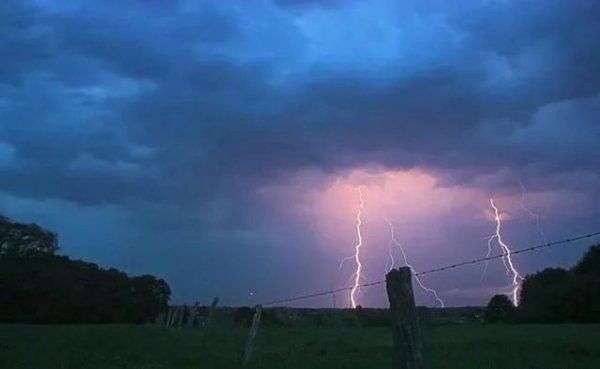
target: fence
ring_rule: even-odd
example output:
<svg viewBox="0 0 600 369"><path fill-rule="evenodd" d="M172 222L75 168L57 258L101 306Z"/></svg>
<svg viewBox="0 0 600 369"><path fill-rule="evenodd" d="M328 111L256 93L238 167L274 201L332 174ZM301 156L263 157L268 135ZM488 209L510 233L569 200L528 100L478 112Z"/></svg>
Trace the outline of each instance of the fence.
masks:
<svg viewBox="0 0 600 369"><path fill-rule="evenodd" d="M422 360L420 330L412 286L412 276L419 276L438 272L506 257L505 253L468 260L420 272L415 272L409 266L391 270L384 280L379 280L359 285L362 288L378 285L385 283L390 307L390 316L393 341L392 362L392 369L422 369ZM256 305L252 322L243 355L242 363L244 367L249 363L253 348L253 344L259 327L263 306L281 304L314 298L351 290L354 287L345 287L308 294L270 301ZM197 318L198 308L197 303L194 308L190 310L185 307L171 307L166 315L159 321L167 327L181 327L186 311L194 316L188 316L188 326L192 326ZM568 244L577 241L594 237L600 235L600 231L512 251L510 255L517 255L545 248ZM208 317L202 322L202 326L209 325L214 316L218 298L215 298L208 313Z"/></svg>

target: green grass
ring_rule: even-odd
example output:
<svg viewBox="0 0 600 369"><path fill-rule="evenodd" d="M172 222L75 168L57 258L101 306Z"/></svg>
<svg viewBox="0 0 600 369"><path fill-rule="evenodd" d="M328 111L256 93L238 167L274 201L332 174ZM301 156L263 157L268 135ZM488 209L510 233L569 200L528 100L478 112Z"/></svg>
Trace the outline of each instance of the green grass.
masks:
<svg viewBox="0 0 600 369"><path fill-rule="evenodd" d="M111 368L168 369L190 368L231 369L240 367L240 356L247 330L230 328L206 332L196 329L170 330L148 326L0 326L0 369L33 368L38 369ZM600 325L528 325L466 326L428 327L423 328L424 356L427 368L505 368L517 369L524 368L556 369L600 368ZM275 368L279 369L306 368L389 368L391 364L391 336L388 328L280 328L260 327L250 368Z"/></svg>

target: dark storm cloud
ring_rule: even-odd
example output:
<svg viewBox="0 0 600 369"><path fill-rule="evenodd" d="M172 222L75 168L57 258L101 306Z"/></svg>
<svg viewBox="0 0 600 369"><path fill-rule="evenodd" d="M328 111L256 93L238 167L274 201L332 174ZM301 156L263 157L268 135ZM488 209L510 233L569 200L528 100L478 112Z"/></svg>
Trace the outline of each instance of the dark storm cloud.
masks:
<svg viewBox="0 0 600 369"><path fill-rule="evenodd" d="M5 33L5 102L22 101L21 107L7 107L2 133L23 160L21 169L30 179L49 176L36 162L51 151L54 163L44 163L47 170L73 173L44 188L35 187L43 194L76 199L118 200L119 195L96 191L112 181L123 197L137 191L134 178L156 170L156 174L173 173L174 182L199 181L198 193L212 186L223 186L235 176L266 177L308 166L334 170L359 164L362 158L398 167L418 165L492 168L518 165L530 142L514 142L514 132L530 124L534 113L548 104L593 96L598 93L600 52L592 43L599 29L597 20L598 6L590 2L505 4L493 3L462 8L426 7L443 13L430 16L422 6L403 10L378 32L392 32L405 19L418 16L421 22L444 20L439 40L456 37L455 45L436 51L435 38L417 34L405 41L415 44L392 56L379 71L368 69L368 60L336 71L334 55L326 55L312 62L296 66L309 40L282 9L266 3L253 12L264 19L251 19L243 6L207 4L192 9L135 4L117 8L107 5L63 10L18 4L4 5ZM130 144L146 146L156 154L152 161L139 162L131 158L126 147ZM72 160L106 160L102 171L89 170L82 174ZM97 175L99 187L83 181L75 191L59 182ZM571 156L569 161L593 170L598 162ZM429 64L406 66L402 59L410 58L412 52ZM597 125L593 121L581 129L598 138ZM542 161L550 145L538 149L532 160ZM507 151L503 157L485 155L488 148ZM255 41L255 35L278 33L284 36ZM319 4L303 2L306 13ZM353 48L351 38L339 48ZM377 34L371 39L353 41L377 43ZM323 11L337 12L338 6ZM284 46L285 38L294 46Z"/></svg>
<svg viewBox="0 0 600 369"><path fill-rule="evenodd" d="M164 127L168 123L162 118L168 110L176 115L177 128L166 137L179 147L187 141L194 152L206 150L205 165L214 166L219 178L230 178L236 174L263 176L305 166L316 166L331 170L359 164L364 158L394 166L428 165L435 166L474 167L471 173L526 164L546 166L544 158L555 150L554 145L538 146L533 154L529 148L530 143L513 139L523 128L531 125L536 112L553 103L580 104L575 99L593 98L598 91L597 50L579 38L590 40L599 27L588 14L597 12L597 7L575 5L573 11L550 3L550 9L541 14L526 12L528 26L508 51L507 42L496 35L490 44L485 44L485 35L500 27L510 27L505 17L516 14L507 8L496 22L490 22L486 13L462 30L458 15L451 13L449 25L463 33L461 44L448 52L460 52L462 56L441 54L436 62L412 75L390 67L388 80L382 83L377 76L354 71L336 72L316 63L311 66L306 79L273 86L268 84L269 74L243 66L247 72L235 75L232 68L227 75L211 72L220 81L220 88L213 88L207 97L199 97L197 92L176 98L174 106L157 112L155 104L140 104L143 116L156 116ZM598 162L578 151L564 160L568 165L552 170L597 169ZM596 122L585 120L579 126L592 137L599 137ZM155 91L153 98L159 101L173 99L173 92ZM557 19L559 30L548 27L547 23ZM461 14L477 18L478 13ZM145 134L166 138L150 131ZM502 151L502 156L486 153ZM582 122L576 113L572 119ZM199 83L196 90L207 84ZM584 22L574 25L576 19Z"/></svg>
<svg viewBox="0 0 600 369"><path fill-rule="evenodd" d="M329 174L360 166L377 165L392 168L426 167L448 176L448 182L502 187L508 180L487 181L484 176L499 172L544 174L534 185L539 188L570 187L589 192L598 186L600 126L598 122L600 49L595 43L600 30L600 7L597 2L538 1L462 3L420 2L397 4L393 1L363 2L322 1L200 2L84 2L60 6L50 1L7 1L0 8L0 192L21 198L67 200L86 207L112 203L133 213L132 227L153 229L156 243L175 238L189 230L213 250L259 246L270 236L264 228L271 220L252 194L255 189L306 167ZM263 264L250 252L244 248L246 257ZM569 176L582 179L576 183L563 180ZM289 234L302 234L302 229L290 229Z"/></svg>

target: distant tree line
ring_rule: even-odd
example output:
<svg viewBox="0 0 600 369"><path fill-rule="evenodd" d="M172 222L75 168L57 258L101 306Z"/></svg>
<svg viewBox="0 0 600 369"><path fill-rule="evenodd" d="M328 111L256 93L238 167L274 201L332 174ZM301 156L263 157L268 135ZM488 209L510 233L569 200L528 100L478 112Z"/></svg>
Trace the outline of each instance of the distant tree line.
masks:
<svg viewBox="0 0 600 369"><path fill-rule="evenodd" d="M591 247L577 264L569 270L558 268L548 268L534 274L526 276L522 284L520 295L519 306L515 308L506 295L496 295L490 301L485 311L485 321L490 322L524 322L547 323L596 323L600 322L600 244Z"/></svg>
<svg viewBox="0 0 600 369"><path fill-rule="evenodd" d="M114 268L104 269L94 264L57 255L58 247L57 235L34 224L22 224L0 216L0 322L39 323L141 323L153 321L159 313L167 309L171 291L166 282L151 275L132 277Z"/></svg>

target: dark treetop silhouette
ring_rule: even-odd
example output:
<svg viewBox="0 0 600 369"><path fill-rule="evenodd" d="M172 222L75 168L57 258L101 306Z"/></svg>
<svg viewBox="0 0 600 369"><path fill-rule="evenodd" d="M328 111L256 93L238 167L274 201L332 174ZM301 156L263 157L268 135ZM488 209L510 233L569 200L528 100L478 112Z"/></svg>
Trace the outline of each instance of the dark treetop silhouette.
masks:
<svg viewBox="0 0 600 369"><path fill-rule="evenodd" d="M34 224L21 224L0 216L0 322L52 323L142 323L151 321L162 311L166 309L171 292L166 282L151 275L131 277L114 268L104 269L95 264L57 255L58 245L57 235Z"/></svg>

